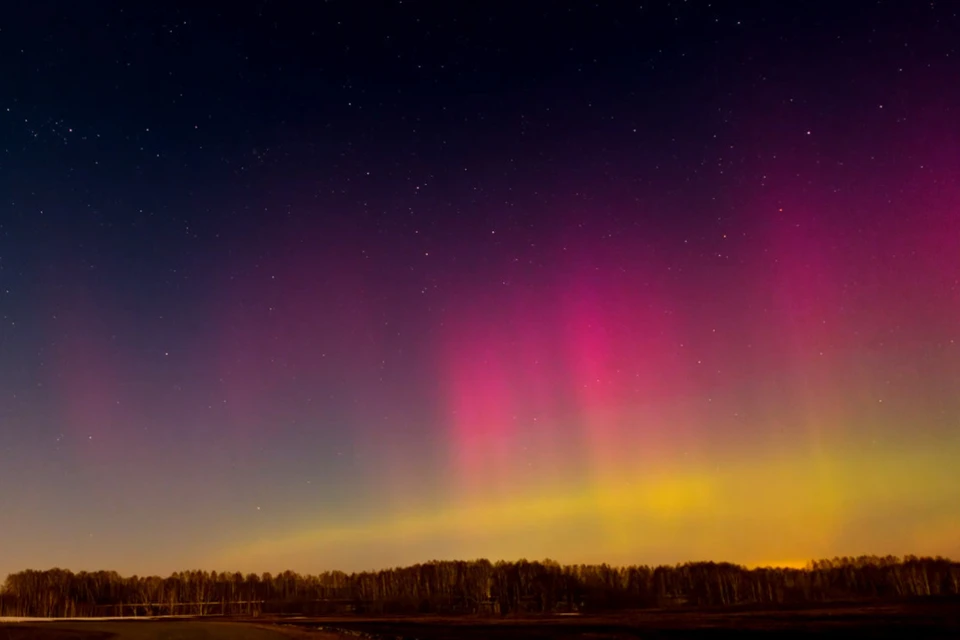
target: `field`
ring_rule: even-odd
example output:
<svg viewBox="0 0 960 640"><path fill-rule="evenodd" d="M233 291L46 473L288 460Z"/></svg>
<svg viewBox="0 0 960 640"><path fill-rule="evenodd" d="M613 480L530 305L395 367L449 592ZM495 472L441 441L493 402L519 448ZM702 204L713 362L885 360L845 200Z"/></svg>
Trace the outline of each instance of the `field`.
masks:
<svg viewBox="0 0 960 640"><path fill-rule="evenodd" d="M292 636L280 630L222 621L194 620L88 621L0 623L0 640L284 640ZM322 640L323 636L316 634L317 640Z"/></svg>
<svg viewBox="0 0 960 640"><path fill-rule="evenodd" d="M215 620L84 621L0 623L0 640L281 640L285 638L336 640L349 638L443 640L519 639L608 640L671 638L719 638L723 637L772 638L960 638L960 602L951 600L908 604L812 608L786 611L653 611L601 616L557 616L515 619L497 619L421 617L367 619L351 617L301 619Z"/></svg>

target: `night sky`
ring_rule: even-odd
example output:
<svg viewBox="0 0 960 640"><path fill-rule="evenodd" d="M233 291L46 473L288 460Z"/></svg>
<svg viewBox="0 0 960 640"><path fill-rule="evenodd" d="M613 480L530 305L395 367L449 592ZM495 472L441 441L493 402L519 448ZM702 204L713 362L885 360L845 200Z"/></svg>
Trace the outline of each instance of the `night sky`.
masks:
<svg viewBox="0 0 960 640"><path fill-rule="evenodd" d="M555 559L561 562L664 563L704 559L777 565L842 554L960 554L960 5L947 1L642 2L56 2L39 0L6 5L0 24L0 575L26 568L112 569L141 575L190 568L249 571L371 569L435 559Z"/></svg>

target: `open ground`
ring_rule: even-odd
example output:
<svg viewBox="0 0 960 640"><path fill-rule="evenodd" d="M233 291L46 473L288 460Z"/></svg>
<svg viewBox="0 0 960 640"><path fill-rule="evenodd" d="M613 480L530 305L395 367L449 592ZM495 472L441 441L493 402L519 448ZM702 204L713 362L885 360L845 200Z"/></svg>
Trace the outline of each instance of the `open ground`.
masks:
<svg viewBox="0 0 960 640"><path fill-rule="evenodd" d="M349 638L443 640L519 639L616 640L656 638L711 638L730 637L731 632L747 637L888 638L960 638L960 601L950 599L935 602L823 607L787 610L693 611L644 611L598 616L555 616L487 619L471 617L444 617L434 616L383 618L364 618L356 617L224 619L36 622L0 623L0 640L281 640L285 638L336 640Z"/></svg>

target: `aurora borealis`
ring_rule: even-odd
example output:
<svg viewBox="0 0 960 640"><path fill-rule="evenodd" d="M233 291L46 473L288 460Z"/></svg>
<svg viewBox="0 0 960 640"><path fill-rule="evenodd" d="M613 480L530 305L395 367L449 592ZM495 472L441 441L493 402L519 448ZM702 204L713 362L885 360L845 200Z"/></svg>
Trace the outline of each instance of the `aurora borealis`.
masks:
<svg viewBox="0 0 960 640"><path fill-rule="evenodd" d="M0 572L55 566L164 574L186 567L247 571L367 569L449 558L553 558L561 562L662 563L708 559L759 565L858 554L960 555L960 56L957 10L947 3L791 3L763 8L747 3L652 3L644 8L564 1L544 7L447 7L405 0L372 12L337 1L302 9L242 5L220 12L179 2L160 9L22 8L0 32L4 78L0 101Z"/></svg>

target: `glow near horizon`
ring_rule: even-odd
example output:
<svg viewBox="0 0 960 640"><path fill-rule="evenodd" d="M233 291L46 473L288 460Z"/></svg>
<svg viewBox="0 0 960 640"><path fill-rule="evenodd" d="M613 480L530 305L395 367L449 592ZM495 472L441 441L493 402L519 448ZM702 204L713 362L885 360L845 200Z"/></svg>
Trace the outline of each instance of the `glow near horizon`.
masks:
<svg viewBox="0 0 960 640"><path fill-rule="evenodd" d="M229 547L218 559L217 565L264 571L280 558L313 557L329 569L336 569L337 550L350 549L350 556L363 556L353 546L372 548L421 548L453 539L466 550L464 557L435 559L553 559L562 563L663 564L700 560L727 561L750 566L801 566L808 560L844 555L886 555L900 549L913 549L912 553L936 555L960 539L960 514L945 513L934 519L901 522L897 516L887 518L882 530L870 530L877 524L871 513L909 509L917 494L938 494L960 447L959 440L921 453L848 451L844 457L791 456L765 461L731 461L734 468L704 474L691 468L598 483L593 487L524 495L508 500L495 500L433 512L404 513L351 526L317 528ZM566 550L551 542L552 537L565 541L579 532L588 532L594 550ZM836 545L845 527L862 539L864 544ZM960 486L937 501L940 507L960 501ZM663 540L670 540L670 553L665 558ZM354 566L349 569L379 569L388 567ZM408 562L434 559L427 554ZM868 524L856 522L866 516ZM676 549L690 550L681 555Z"/></svg>

